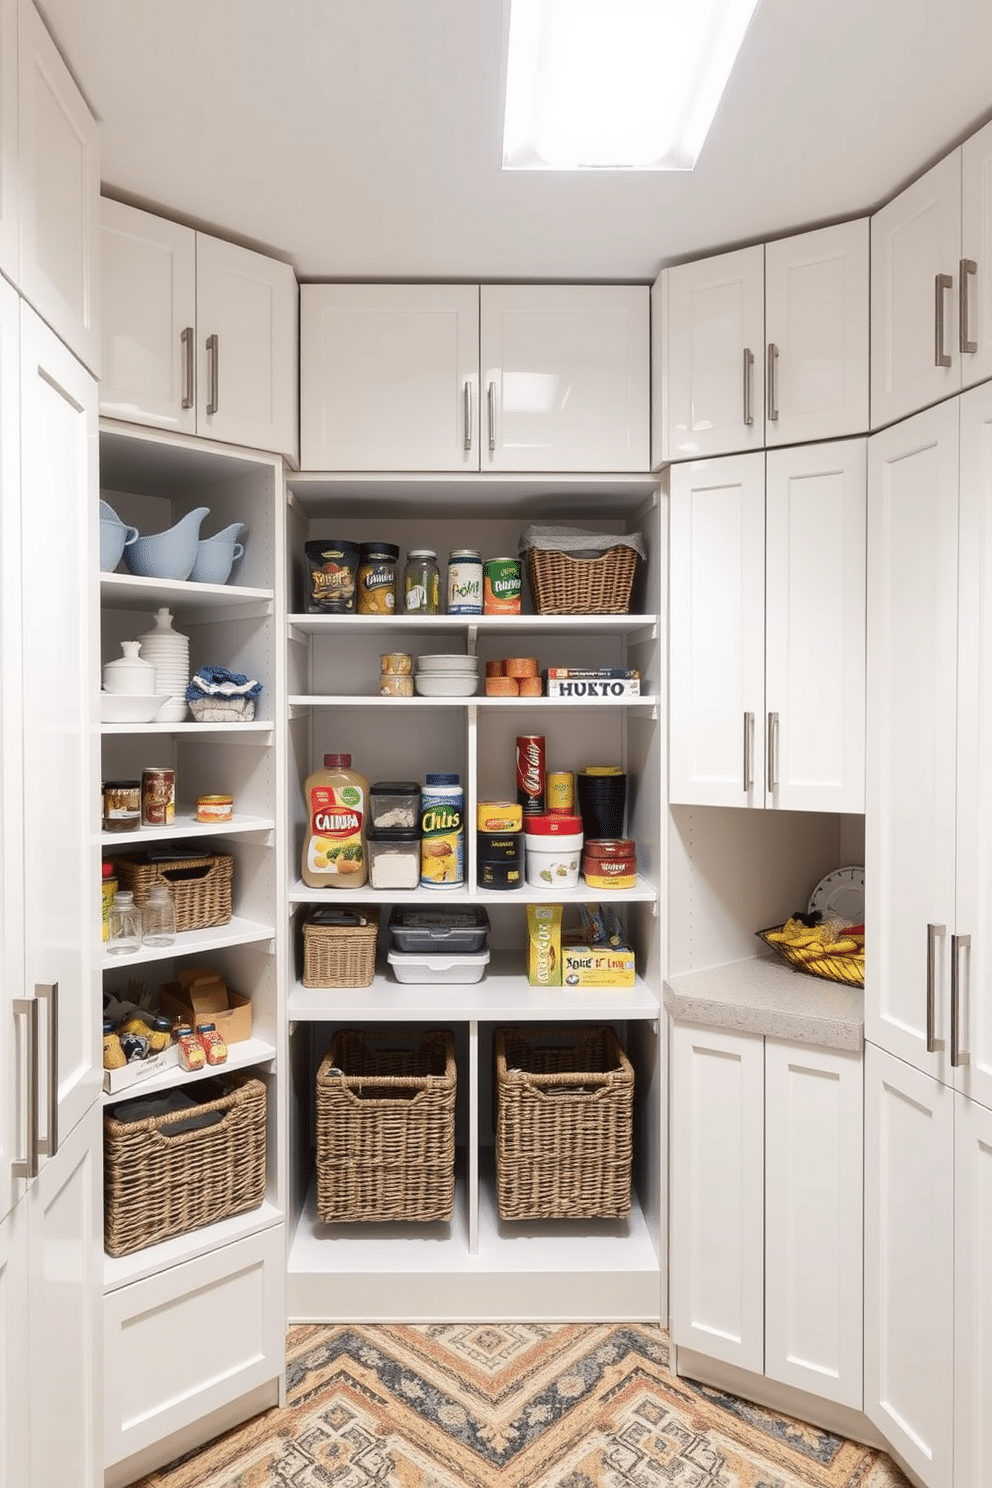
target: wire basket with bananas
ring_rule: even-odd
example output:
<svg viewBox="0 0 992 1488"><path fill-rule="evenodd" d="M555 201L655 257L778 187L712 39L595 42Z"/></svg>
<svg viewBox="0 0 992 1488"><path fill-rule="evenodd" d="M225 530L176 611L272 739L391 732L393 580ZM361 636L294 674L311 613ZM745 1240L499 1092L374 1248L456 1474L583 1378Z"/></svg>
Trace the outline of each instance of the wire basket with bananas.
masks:
<svg viewBox="0 0 992 1488"><path fill-rule="evenodd" d="M779 957L796 970L817 977L858 987L864 987L865 944L864 924L846 925L835 917L814 911L807 913L796 912L782 925L758 931L758 935Z"/></svg>

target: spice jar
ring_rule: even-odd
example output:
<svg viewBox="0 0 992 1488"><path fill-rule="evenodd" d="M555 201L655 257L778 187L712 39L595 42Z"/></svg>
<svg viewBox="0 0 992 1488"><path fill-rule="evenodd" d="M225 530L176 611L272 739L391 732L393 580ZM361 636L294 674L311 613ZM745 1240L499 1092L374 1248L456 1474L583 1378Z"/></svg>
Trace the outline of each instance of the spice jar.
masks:
<svg viewBox="0 0 992 1488"><path fill-rule="evenodd" d="M426 550L409 550L404 575L404 608L407 613L434 615L440 613L440 580L436 551Z"/></svg>
<svg viewBox="0 0 992 1488"><path fill-rule="evenodd" d="M357 613L391 615L396 609L396 567L400 549L395 545L387 543L364 543L359 546L359 565L357 577Z"/></svg>
<svg viewBox="0 0 992 1488"><path fill-rule="evenodd" d="M189 1024L181 1023L176 1026L175 1031L180 1065L187 1071L195 1071L203 1068L206 1062L205 1050L202 1043Z"/></svg>
<svg viewBox="0 0 992 1488"><path fill-rule="evenodd" d="M196 1033L204 1052L205 1060L208 1065L218 1065L226 1062L228 1055L227 1045L223 1037L217 1030L215 1024L210 1022L197 1025Z"/></svg>
<svg viewBox="0 0 992 1488"><path fill-rule="evenodd" d="M137 778L126 780L109 780L103 783L103 829L108 832L125 832L137 830L141 819L141 783Z"/></svg>

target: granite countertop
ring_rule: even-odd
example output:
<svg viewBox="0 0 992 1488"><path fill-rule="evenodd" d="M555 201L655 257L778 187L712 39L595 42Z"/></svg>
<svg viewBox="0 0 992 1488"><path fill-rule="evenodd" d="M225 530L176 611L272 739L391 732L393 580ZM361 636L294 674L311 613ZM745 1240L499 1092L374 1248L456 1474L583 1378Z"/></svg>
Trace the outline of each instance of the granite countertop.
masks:
<svg viewBox="0 0 992 1488"><path fill-rule="evenodd" d="M664 984L664 1007L679 1021L794 1040L816 1046L861 1051L864 1039L864 990L792 970L775 957L763 956L669 977Z"/></svg>

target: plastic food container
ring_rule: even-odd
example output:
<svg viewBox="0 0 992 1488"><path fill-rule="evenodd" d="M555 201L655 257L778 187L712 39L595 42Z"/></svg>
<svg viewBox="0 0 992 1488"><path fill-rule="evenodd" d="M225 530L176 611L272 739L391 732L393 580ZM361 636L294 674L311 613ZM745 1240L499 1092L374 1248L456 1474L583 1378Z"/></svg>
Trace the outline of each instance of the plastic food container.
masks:
<svg viewBox="0 0 992 1488"><path fill-rule="evenodd" d="M372 888L379 890L414 889L419 885L421 866L420 830L383 829L372 827L365 838L368 851L369 881Z"/></svg>
<svg viewBox="0 0 992 1488"><path fill-rule="evenodd" d="M583 839L581 832L568 835L560 834L532 835L528 831L525 835L525 871L527 884L550 891L577 886L578 882Z"/></svg>
<svg viewBox="0 0 992 1488"><path fill-rule="evenodd" d="M482 979L491 955L487 949L476 953L462 952L448 954L429 952L422 953L393 950L388 951L388 960L398 981L406 983L439 983L462 984L476 983Z"/></svg>
<svg viewBox="0 0 992 1488"><path fill-rule="evenodd" d="M484 948L490 927L489 916L483 907L467 906L434 909L397 906L393 910L388 924L397 948L401 953L459 954L476 954Z"/></svg>
<svg viewBox="0 0 992 1488"><path fill-rule="evenodd" d="M411 781L378 781L369 787L369 816L372 827L378 830L419 830L421 788L419 783Z"/></svg>

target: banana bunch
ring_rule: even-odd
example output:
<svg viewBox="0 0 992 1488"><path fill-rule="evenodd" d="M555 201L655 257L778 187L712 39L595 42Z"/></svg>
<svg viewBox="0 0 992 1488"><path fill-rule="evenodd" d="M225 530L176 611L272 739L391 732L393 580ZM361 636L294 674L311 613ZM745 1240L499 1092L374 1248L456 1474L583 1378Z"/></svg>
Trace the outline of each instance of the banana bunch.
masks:
<svg viewBox="0 0 992 1488"><path fill-rule="evenodd" d="M780 946L790 960L801 962L813 962L825 957L863 955L863 934L855 934L855 927L844 927L834 920L820 920L818 916L797 914L790 917L780 929L767 932L765 939L770 943Z"/></svg>

